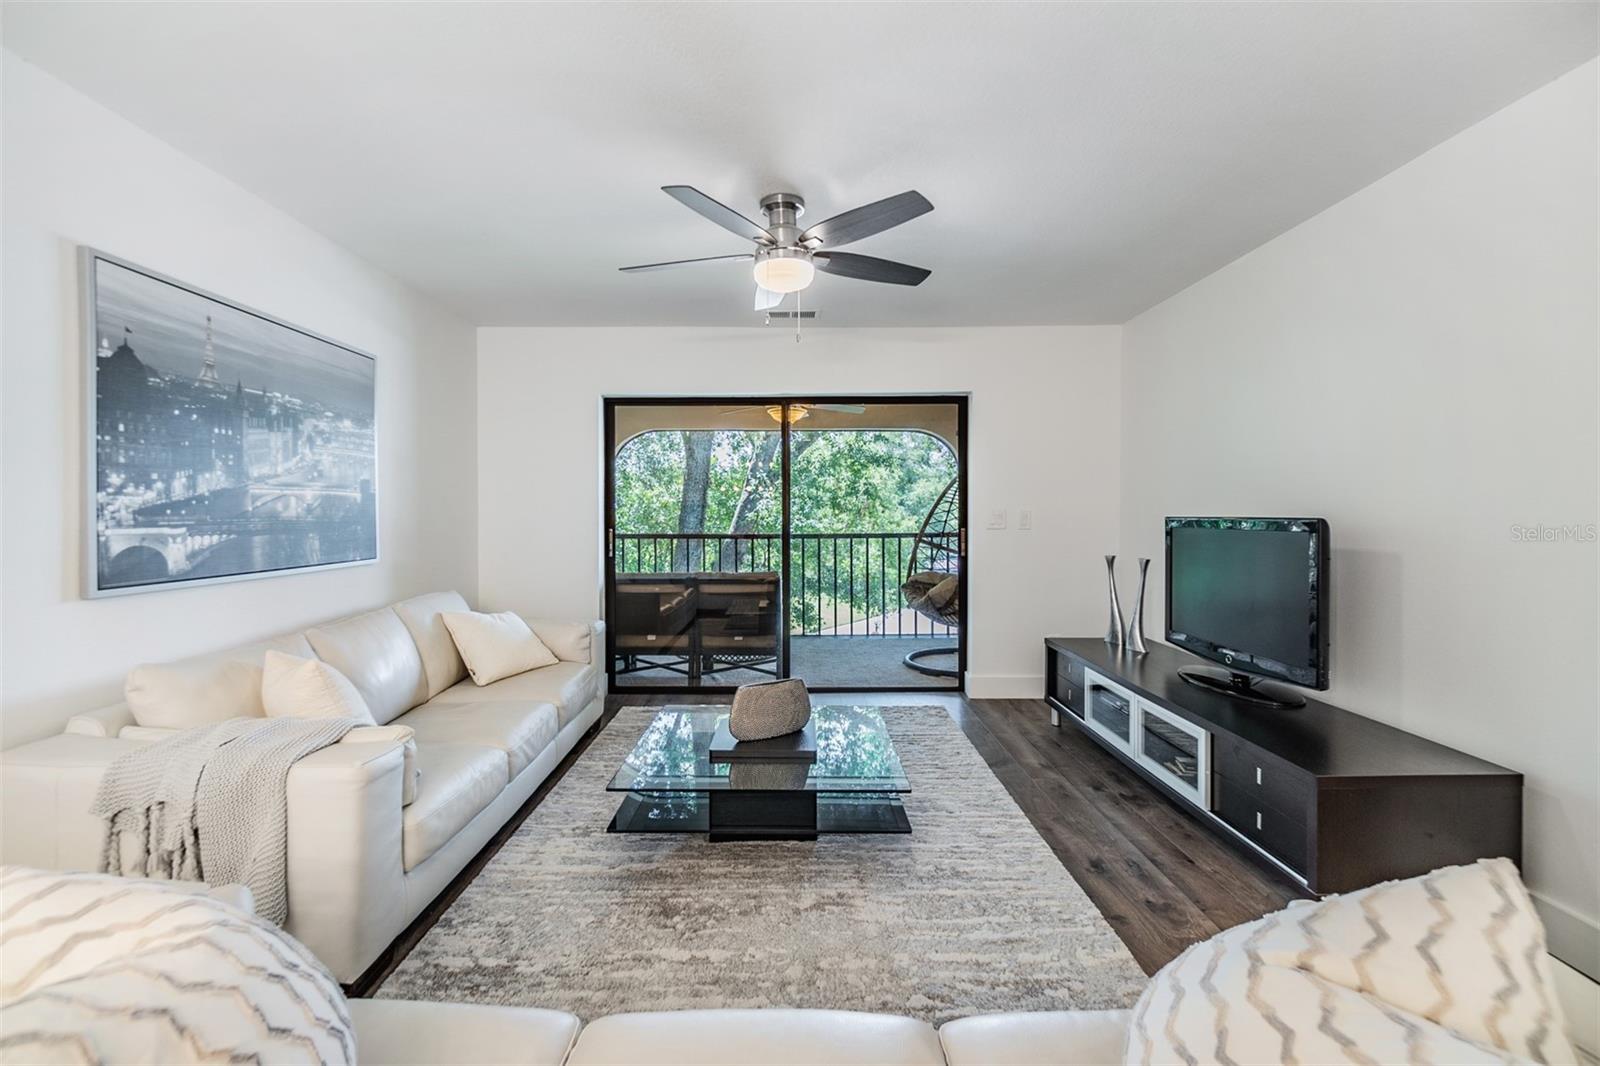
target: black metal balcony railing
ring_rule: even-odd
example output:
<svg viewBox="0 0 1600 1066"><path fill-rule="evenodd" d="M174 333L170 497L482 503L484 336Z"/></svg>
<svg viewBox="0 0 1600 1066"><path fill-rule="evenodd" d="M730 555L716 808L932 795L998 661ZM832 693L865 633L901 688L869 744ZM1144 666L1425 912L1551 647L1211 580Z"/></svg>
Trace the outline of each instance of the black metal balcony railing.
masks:
<svg viewBox="0 0 1600 1066"><path fill-rule="evenodd" d="M914 637L953 637L955 629L926 618L908 608L900 586L906 576L917 533L796 533L789 536L793 572L788 583L792 632L799 635ZM614 536L612 562L618 574L781 571L782 537L778 533L704 534L653 533L619 533Z"/></svg>

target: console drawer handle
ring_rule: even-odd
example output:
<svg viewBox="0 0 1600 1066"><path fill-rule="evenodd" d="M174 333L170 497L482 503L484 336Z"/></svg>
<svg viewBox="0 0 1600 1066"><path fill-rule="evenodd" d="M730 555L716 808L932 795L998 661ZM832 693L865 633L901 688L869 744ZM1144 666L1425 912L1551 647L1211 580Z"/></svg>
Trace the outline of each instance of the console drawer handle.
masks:
<svg viewBox="0 0 1600 1066"><path fill-rule="evenodd" d="M1255 827L1259 832L1262 828L1262 813L1258 810L1255 815Z"/></svg>
<svg viewBox="0 0 1600 1066"><path fill-rule="evenodd" d="M1262 768L1258 766L1255 773L1256 779L1256 783L1258 786L1262 784Z"/></svg>

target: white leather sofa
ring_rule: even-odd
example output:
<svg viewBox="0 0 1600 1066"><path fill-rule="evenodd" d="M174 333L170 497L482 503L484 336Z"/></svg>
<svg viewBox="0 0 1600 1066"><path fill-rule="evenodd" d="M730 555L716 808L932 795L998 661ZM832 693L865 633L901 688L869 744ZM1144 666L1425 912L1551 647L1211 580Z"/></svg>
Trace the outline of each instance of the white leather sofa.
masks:
<svg viewBox="0 0 1600 1066"><path fill-rule="evenodd" d="M983 1015L949 1022L936 1030L931 1024L902 1016L826 1010L700 1010L610 1015L585 1024L569 1013L547 1010L389 1000L351 1000L348 1004L356 1031L359 1061L367 1066L429 1066L444 1062L536 1066L907 1066L1103 1066L1122 1062L1130 1011L1053 1012Z"/></svg>
<svg viewBox="0 0 1600 1066"><path fill-rule="evenodd" d="M413 1066L441 1062L584 1066L969 1066L1105 1066L1122 1063L1133 1012L1126 1010L999 1013L961 1018L938 1026L903 1016L827 1010L696 1010L609 1015L583 1024L577 1017L560 1011L399 1001L350 1000L361 1063ZM1574 971L1558 972L1557 990L1581 1064L1594 1066L1598 988Z"/></svg>
<svg viewBox="0 0 1600 1066"><path fill-rule="evenodd" d="M1104 1066L1121 1063L1130 1011L1093 1011L982 1015L950 1022L937 1029L928 1023L901 1016L826 1010L703 1010L609 1015L584 1025L575 1015L553 1010L390 1000L351 1000L348 1004L356 1032L359 1061L366 1066L436 1066L440 1063L564 1066Z"/></svg>
<svg viewBox="0 0 1600 1066"><path fill-rule="evenodd" d="M456 593L434 593L255 644L184 660L138 667L128 677L126 702L70 719L63 734L0 753L0 861L46 869L95 870L101 855L104 825L87 813L104 768L128 746L166 735L180 726L262 712L259 695L261 662L268 648L324 659L350 678L379 722L296 763L288 781L288 931L309 947L343 983L354 981L485 845L601 717L604 699L603 624L528 621L561 662L480 688L471 681L439 613L469 608Z"/></svg>
<svg viewBox="0 0 1600 1066"><path fill-rule="evenodd" d="M561 1011L401 1001L350 1000L349 1006L356 1029L359 1061L368 1066L421 1066L443 1062L563 1066L1110 1066L1124 1062L1131 1010L1000 1013L957 1019L938 1026L903 1016L824 1010L697 1010L609 1015L586 1023ZM1596 986L1580 977L1557 985L1581 1064L1594 1065Z"/></svg>

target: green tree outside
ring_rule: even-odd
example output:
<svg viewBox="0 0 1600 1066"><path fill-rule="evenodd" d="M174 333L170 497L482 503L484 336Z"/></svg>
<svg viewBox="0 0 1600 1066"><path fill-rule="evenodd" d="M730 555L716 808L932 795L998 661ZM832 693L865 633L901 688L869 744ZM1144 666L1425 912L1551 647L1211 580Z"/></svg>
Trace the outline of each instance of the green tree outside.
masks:
<svg viewBox="0 0 1600 1066"><path fill-rule="evenodd" d="M910 561L911 537L885 534L916 534L939 494L956 474L956 457L943 441L927 433L904 431L795 430L791 432L792 459L791 502L794 534L858 534L841 540L797 540L790 594L795 632L803 632L896 610L899 584ZM618 569L628 572L719 569L777 569L781 523L780 433L773 431L652 431L632 438L617 452L615 471L615 530L619 536ZM754 543L711 537L653 543L631 535L668 534L768 534Z"/></svg>

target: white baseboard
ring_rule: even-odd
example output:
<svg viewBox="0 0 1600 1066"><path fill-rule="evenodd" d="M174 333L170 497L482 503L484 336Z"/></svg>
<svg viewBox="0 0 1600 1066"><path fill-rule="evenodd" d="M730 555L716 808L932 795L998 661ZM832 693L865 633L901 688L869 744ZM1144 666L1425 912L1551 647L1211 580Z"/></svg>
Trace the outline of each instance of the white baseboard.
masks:
<svg viewBox="0 0 1600 1066"><path fill-rule="evenodd" d="M1545 928L1550 953L1593 981L1600 980L1600 923L1531 889L1529 894Z"/></svg>
<svg viewBox="0 0 1600 1066"><path fill-rule="evenodd" d="M1565 1015L1567 1033L1585 1063L1600 1062L1600 985L1552 955L1550 962L1556 994Z"/></svg>
<svg viewBox="0 0 1600 1066"><path fill-rule="evenodd" d="M977 699L1042 699L1045 691L1045 680L1043 675L1016 675L980 674L968 671L965 677L965 686L967 697Z"/></svg>

